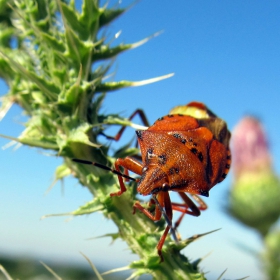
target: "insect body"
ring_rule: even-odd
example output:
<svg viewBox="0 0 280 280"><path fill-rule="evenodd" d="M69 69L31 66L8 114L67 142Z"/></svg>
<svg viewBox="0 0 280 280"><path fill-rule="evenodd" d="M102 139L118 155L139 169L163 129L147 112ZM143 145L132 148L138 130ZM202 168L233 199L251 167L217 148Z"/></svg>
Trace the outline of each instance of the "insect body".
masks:
<svg viewBox="0 0 280 280"><path fill-rule="evenodd" d="M214 138L213 133L206 127L200 126L198 120L190 116L178 115L169 115L160 119L146 131L137 131L137 134L142 156L143 167L139 184L137 189L139 193L145 195L157 192L164 191L189 192L187 193L208 196L209 190L226 176L228 169L226 166L227 162L227 147Z"/></svg>
<svg viewBox="0 0 280 280"><path fill-rule="evenodd" d="M131 171L139 175L137 190L138 193L144 195L152 195L151 202L155 203L155 212L151 213L148 209L144 208L137 200L134 205L134 211L137 209L154 221L157 221L161 219L163 209L168 220L172 221L173 210L181 212L182 215L174 226L178 226L182 219L184 214L188 214L196 216L200 216L200 210L207 209L206 205L197 195L209 196L209 190L214 186L225 178L230 168L230 158L229 143L230 133L227 129L226 123L215 115L201 103L193 102L181 108L184 114L171 114L158 119L155 123L146 130L136 131L142 157L142 162L138 161L132 157L120 158L115 161L115 172L118 176L120 187L119 191L110 195L113 196L118 196L127 190L124 181L124 177L129 178L121 173L120 167L124 168L126 172ZM163 262L162 248L167 235L172 226L169 222L157 246L158 253ZM182 199L184 203L175 203L170 201L169 191L177 192ZM198 204L197 206L186 193L190 194L191 196ZM190 116L190 112L197 113L196 117Z"/></svg>

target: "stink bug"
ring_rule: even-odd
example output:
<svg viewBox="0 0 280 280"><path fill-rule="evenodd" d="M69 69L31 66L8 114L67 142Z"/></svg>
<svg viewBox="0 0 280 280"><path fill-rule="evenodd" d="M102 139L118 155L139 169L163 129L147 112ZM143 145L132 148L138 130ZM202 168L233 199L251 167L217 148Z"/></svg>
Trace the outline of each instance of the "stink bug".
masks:
<svg viewBox="0 0 280 280"><path fill-rule="evenodd" d="M208 207L198 195L207 196L208 198L210 189L225 178L230 168L231 157L229 147L230 132L228 131L226 123L209 110L204 104L197 102L192 102L187 105L174 108L169 115L160 118L151 126L144 130L140 130L136 131L137 138L140 148L142 158L141 162L131 157L122 158L118 158L115 163L115 169L92 162L76 159L74 161L87 164L92 164L98 167L109 170L116 174L118 178L120 186L120 191L109 194L112 196L119 196L126 191L126 187L124 183L124 179L137 180L137 192L143 196L152 195L150 203L155 204L155 212L151 213L149 210L142 206L140 202L136 201L134 205L134 213L137 209L154 221L159 221L163 214L167 222L166 228L157 246L158 254L163 262L162 249L163 245L169 231L172 227L172 222L173 210L183 213L175 224L175 228L179 225L185 213L195 216L200 216L200 210L204 210ZM176 203L170 201L169 191L173 191L178 193L184 203ZM135 179L128 176L128 171L138 174L141 178ZM188 194L195 200L198 205L195 204L187 194ZM124 168L125 174L121 173L120 167Z"/></svg>

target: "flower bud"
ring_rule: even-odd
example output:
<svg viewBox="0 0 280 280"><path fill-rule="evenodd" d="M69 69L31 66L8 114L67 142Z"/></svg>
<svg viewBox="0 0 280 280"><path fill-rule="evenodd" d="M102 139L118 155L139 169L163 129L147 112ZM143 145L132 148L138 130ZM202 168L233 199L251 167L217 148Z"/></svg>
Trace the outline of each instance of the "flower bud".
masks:
<svg viewBox="0 0 280 280"><path fill-rule="evenodd" d="M233 184L230 192L228 209L231 215L246 225L258 230L262 235L266 235L271 226L275 223L279 216L280 212L280 182L273 170L271 156L269 152L268 142L263 128L259 121L252 117L245 117L234 129L232 135L232 156Z"/></svg>
<svg viewBox="0 0 280 280"><path fill-rule="evenodd" d="M262 126L259 121L252 117L246 117L234 128L233 133L232 140L231 140L233 156L232 167L234 173L235 179L245 174L262 172L271 170L271 157L269 153L268 142L266 138L264 130Z"/></svg>

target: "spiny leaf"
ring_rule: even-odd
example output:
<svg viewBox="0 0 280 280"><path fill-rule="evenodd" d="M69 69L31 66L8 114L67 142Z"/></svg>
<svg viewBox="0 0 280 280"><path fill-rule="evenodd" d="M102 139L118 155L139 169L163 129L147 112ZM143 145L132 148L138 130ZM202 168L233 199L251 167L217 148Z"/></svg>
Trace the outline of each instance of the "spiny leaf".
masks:
<svg viewBox="0 0 280 280"><path fill-rule="evenodd" d="M210 234L219 230L221 229L218 229L211 231L201 234L197 234L184 240L179 241L181 242L175 243L170 244L170 247L176 250L180 250L179 251L183 249L191 243L196 240L206 235Z"/></svg>
<svg viewBox="0 0 280 280"><path fill-rule="evenodd" d="M67 138L66 139L60 138L59 144L60 148L60 151L62 151L64 147L64 146L68 146L72 142L78 143L82 143L93 147L98 147L102 146L100 144L92 143L89 139L88 130L89 132L92 128L92 126L90 124L86 123L82 123L82 124L75 126L70 130ZM65 124L67 120L65 119L64 125ZM68 125L69 125L68 121L67 124Z"/></svg>
<svg viewBox="0 0 280 280"><path fill-rule="evenodd" d="M55 214L51 214L45 215L40 219L48 218L46 217L63 216L75 216L88 214L104 210L104 204L103 206L98 198L94 198L93 200L89 202L75 210L71 212L65 213Z"/></svg>
<svg viewBox="0 0 280 280"><path fill-rule="evenodd" d="M10 140L15 141L22 144L35 147L39 147L45 149L49 149L58 150L58 148L57 144L50 141L46 138L45 137L41 137L41 139L24 137L25 138L17 138L8 136L1 134L0 133L0 137L5 138Z"/></svg>
<svg viewBox="0 0 280 280"><path fill-rule="evenodd" d="M69 89L62 91L59 95L58 100L58 104L67 106L73 110L70 111L73 111L77 106L78 101L82 102L81 101L81 96L83 95L84 91L80 85L81 77L81 75L80 74L76 82L72 85L71 85Z"/></svg>
<svg viewBox="0 0 280 280"><path fill-rule="evenodd" d="M77 71L80 67L80 64L87 65L82 63L84 62L82 61L87 61L89 57L88 58L88 54L92 52L89 51L95 46L93 44L84 42L80 40L76 34L70 28L66 26L65 29L67 46L67 50L66 54L67 58L68 58L74 62L73 66Z"/></svg>
<svg viewBox="0 0 280 280"><path fill-rule="evenodd" d="M104 9L103 12L100 17L100 21L99 23L100 27L101 27L110 23L111 22L126 11L126 9L116 9L112 10L108 9Z"/></svg>
<svg viewBox="0 0 280 280"><path fill-rule="evenodd" d="M125 267L118 268L110 270L111 271L107 271L103 273L102 274L102 275L106 275L111 274L117 272L125 271L130 269L130 267L129 266L125 266Z"/></svg>
<svg viewBox="0 0 280 280"><path fill-rule="evenodd" d="M110 46L103 45L102 47L97 50L98 51L93 52L92 59L94 61L102 60L106 59L110 59L114 57L123 52L132 48L132 46L131 44L128 44L124 45L120 45L116 47L111 48Z"/></svg>
<svg viewBox="0 0 280 280"><path fill-rule="evenodd" d="M129 126L133 123L126 118L121 118L119 115L115 114L110 114L105 116L100 115L99 118L99 122L102 124L118 125L123 126Z"/></svg>
<svg viewBox="0 0 280 280"><path fill-rule="evenodd" d="M129 81L110 82L106 82L96 86L96 92L103 92L114 91L123 88L128 87L141 86L156 82L158 82L158 81L172 77L175 74L171 73L166 75L154 78L144 80L135 82Z"/></svg>
<svg viewBox="0 0 280 280"><path fill-rule="evenodd" d="M3 119L10 109L14 103L12 102L10 98L4 98L0 101L2 101L2 106L0 108L0 122Z"/></svg>
<svg viewBox="0 0 280 280"><path fill-rule="evenodd" d="M127 50L133 49L141 46L146 43L153 38L161 34L163 32L157 32L148 37L141 40L135 43L129 44L123 44L119 45L116 47L111 47L108 45L102 45L98 50L93 53L93 55L92 59L95 61L103 59L110 59Z"/></svg>
<svg viewBox="0 0 280 280"><path fill-rule="evenodd" d="M111 237L112 239L112 241L114 241L119 238L120 238L120 234L118 233L110 233L108 234L107 234L91 238L87 239L89 240L101 238L107 237Z"/></svg>
<svg viewBox="0 0 280 280"><path fill-rule="evenodd" d="M63 2L60 2L61 7L62 11L61 11L64 18L64 21L68 23L66 24L79 35L80 39L85 40L88 38L88 29L83 26L80 21L77 13L72 7L67 4Z"/></svg>
<svg viewBox="0 0 280 280"><path fill-rule="evenodd" d="M80 19L81 23L85 26L86 26L89 33L87 34L91 35L92 39L94 39L97 31L100 27L99 20L102 10L100 9L99 8L96 1L86 0L84 0L83 3L82 7L82 11Z"/></svg>
<svg viewBox="0 0 280 280"><path fill-rule="evenodd" d="M55 174L55 178L54 180L47 190L46 192L47 194L60 179L61 181L66 177L70 175L72 171L71 170L65 163L61 165L56 168Z"/></svg>
<svg viewBox="0 0 280 280"><path fill-rule="evenodd" d="M104 205L102 205L99 199L100 198L94 198L93 200L80 207L76 210L72 212L72 215L82 215L92 213L99 211L102 211L104 209Z"/></svg>
<svg viewBox="0 0 280 280"><path fill-rule="evenodd" d="M48 45L53 51L55 51L63 53L65 52L65 46L62 41L57 38L54 37L47 33L41 33L41 36L42 38Z"/></svg>
<svg viewBox="0 0 280 280"><path fill-rule="evenodd" d="M46 81L46 79L39 76L32 72L27 70L22 66L12 59L7 56L1 51L0 50L0 55L8 61L16 73L17 72L18 72L28 80L30 80L36 84L39 89L47 95L50 100L55 100L59 91L59 90L53 83Z"/></svg>

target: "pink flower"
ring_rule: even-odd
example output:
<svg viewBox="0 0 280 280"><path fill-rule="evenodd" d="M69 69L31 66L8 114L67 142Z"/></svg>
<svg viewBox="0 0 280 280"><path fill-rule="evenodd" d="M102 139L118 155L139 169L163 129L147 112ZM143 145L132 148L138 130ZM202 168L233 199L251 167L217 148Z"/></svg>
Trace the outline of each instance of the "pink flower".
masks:
<svg viewBox="0 0 280 280"><path fill-rule="evenodd" d="M256 119L252 117L244 117L239 123L233 130L231 143L232 145L232 159L233 157L232 167L234 174L236 178L240 177L242 174L250 172L255 173L262 171L266 171L271 168L271 158L269 152L268 142L266 138L265 132L260 122Z"/></svg>

